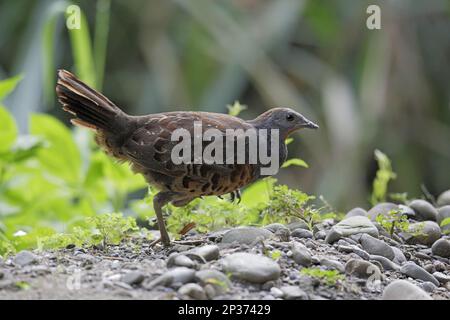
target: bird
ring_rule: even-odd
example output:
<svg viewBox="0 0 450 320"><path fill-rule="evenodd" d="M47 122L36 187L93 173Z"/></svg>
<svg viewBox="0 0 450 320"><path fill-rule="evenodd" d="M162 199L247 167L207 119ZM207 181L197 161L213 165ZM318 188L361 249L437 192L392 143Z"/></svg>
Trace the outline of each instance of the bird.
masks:
<svg viewBox="0 0 450 320"><path fill-rule="evenodd" d="M164 246L169 246L171 242L166 228L162 208L169 203L178 207L185 206L193 200L207 196L220 196L231 193L231 200L240 199L240 189L264 177L261 170L265 167L261 162L251 163L247 160L249 156L248 140L245 140L246 163L181 163L175 164L171 157L173 149L178 142L171 139L172 134L179 128L193 134L196 121L203 124L202 130L213 129L227 137L228 130L254 130L259 131L276 129L278 133L278 152L280 166L287 158L287 149L285 141L293 132L305 128L317 129L318 125L292 109L279 107L270 109L252 120L246 121L238 117L220 113L180 111L157 113L139 116L129 115L101 93L86 84L68 71L61 69L57 74L56 95L64 110L72 115L71 124L94 130L96 143L109 155L121 162L128 162L133 172L143 175L147 183L159 190L153 199L153 205L160 233L160 240ZM206 148L208 141L202 141L202 148ZM264 136L258 139L271 139L271 135ZM272 140L267 144L272 145Z"/></svg>

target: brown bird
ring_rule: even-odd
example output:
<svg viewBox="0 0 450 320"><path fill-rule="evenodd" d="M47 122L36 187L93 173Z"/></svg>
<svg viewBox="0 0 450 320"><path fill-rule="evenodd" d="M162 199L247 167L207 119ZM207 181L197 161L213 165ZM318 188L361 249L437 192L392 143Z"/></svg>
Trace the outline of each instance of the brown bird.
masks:
<svg viewBox="0 0 450 320"><path fill-rule="evenodd" d="M279 145L278 152L280 166L287 158L287 148L284 142L288 135L302 128L318 128L318 126L300 114L288 108L274 108L262 114L252 121L246 121L230 115L205 112L170 112L137 116L128 115L107 98L78 79L68 71L59 70L56 91L64 110L70 113L75 117L70 121L74 124L94 130L96 142L110 155L121 161L129 162L134 172L142 174L148 183L156 187L159 191L154 198L153 203L163 244L170 245L170 239L165 227L162 209L168 202L176 206L184 206L196 198L212 195L219 196L230 193L233 200L240 197L239 189L262 177L261 171L268 163L263 164L259 161L250 164L249 157L250 150L248 140L245 140L246 163L225 164L187 163L175 164L171 158L172 149L179 142L171 140L172 133L177 129L182 128L194 135L194 122L198 121L202 122L202 132L211 128L216 129L226 137L228 129L253 129L259 132L263 129L279 129ZM272 146L270 132L266 137L268 146ZM202 142L203 149L211 142ZM237 158L237 151L233 159Z"/></svg>

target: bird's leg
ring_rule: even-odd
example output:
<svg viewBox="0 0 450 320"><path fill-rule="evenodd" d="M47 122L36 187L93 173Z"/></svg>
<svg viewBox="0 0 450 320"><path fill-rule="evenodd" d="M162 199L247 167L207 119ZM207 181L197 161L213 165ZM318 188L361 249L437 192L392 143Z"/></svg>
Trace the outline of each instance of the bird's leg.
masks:
<svg viewBox="0 0 450 320"><path fill-rule="evenodd" d="M235 190L231 192L230 193L230 201L233 203L237 198L237 201L238 205L241 201L241 194L239 189Z"/></svg>
<svg viewBox="0 0 450 320"><path fill-rule="evenodd" d="M162 207L171 201L174 193L170 192L161 192L156 194L153 200L153 204L155 213L157 218L158 225L160 232L160 239L153 241L150 245L152 246L161 241L165 247L170 245L170 238L166 229L164 219L162 212Z"/></svg>

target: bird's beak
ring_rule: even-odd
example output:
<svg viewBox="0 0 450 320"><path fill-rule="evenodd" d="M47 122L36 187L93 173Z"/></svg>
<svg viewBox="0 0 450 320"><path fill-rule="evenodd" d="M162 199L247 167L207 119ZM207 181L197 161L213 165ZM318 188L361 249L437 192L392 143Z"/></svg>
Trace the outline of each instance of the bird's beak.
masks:
<svg viewBox="0 0 450 320"><path fill-rule="evenodd" d="M302 116L301 116L298 124L297 129L308 128L313 129L317 129L320 127L315 123L313 122Z"/></svg>

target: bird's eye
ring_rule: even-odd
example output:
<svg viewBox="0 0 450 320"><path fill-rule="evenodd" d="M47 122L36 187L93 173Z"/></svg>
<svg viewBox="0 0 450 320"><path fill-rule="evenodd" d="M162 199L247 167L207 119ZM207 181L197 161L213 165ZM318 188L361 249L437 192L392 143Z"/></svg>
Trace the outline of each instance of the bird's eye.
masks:
<svg viewBox="0 0 450 320"><path fill-rule="evenodd" d="M290 113L286 115L286 120L289 121L293 121L295 118L296 117L292 114Z"/></svg>

